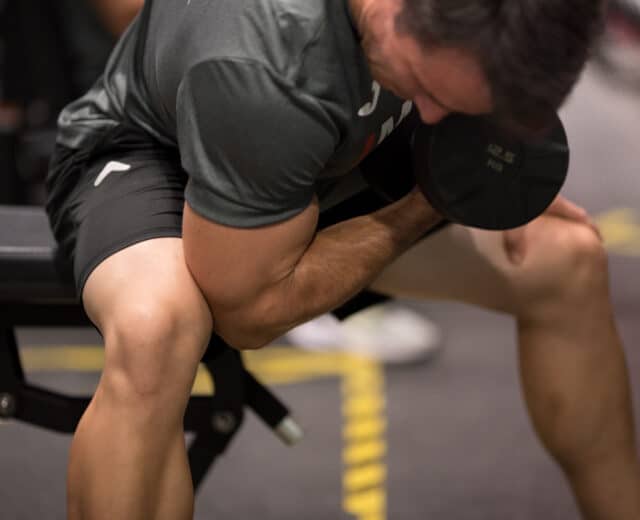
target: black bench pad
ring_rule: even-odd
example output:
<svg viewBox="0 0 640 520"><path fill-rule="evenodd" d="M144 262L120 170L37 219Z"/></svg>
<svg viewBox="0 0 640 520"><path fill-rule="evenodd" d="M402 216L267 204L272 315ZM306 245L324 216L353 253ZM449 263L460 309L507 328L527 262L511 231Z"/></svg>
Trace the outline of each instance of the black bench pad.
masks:
<svg viewBox="0 0 640 520"><path fill-rule="evenodd" d="M49 227L47 216L42 208L26 206L0 206L0 302L60 301L62 303L70 303L76 300L72 280L63 278L56 264L56 244Z"/></svg>
<svg viewBox="0 0 640 520"><path fill-rule="evenodd" d="M56 243L50 230L47 217L43 209L39 207L0 205L0 302L6 315L8 304L56 303L75 306L78 302L70 275L62 276L59 264L56 259ZM364 291L333 312L338 318L342 319L370 305L386 301L388 297L369 291ZM21 309L14 307L11 312L16 316L23 314ZM46 309L45 314L57 312L55 308L50 306ZM38 319L42 320L46 317L41 313ZM56 316L51 315L51 321L55 322ZM68 312L60 308L60 312Z"/></svg>

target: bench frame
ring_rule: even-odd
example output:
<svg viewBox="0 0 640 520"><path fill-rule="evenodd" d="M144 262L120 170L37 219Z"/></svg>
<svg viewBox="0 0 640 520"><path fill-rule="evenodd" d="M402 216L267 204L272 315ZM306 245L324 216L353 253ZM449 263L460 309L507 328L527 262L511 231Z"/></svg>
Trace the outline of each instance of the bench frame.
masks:
<svg viewBox="0 0 640 520"><path fill-rule="evenodd" d="M250 408L287 443L292 444L298 440L297 425L292 424L287 408L246 370L239 352L232 349L217 337L213 336L202 361L215 383L215 393L210 396L191 396L185 413L184 430L196 434L187 449L194 487L197 490L216 458L223 453L243 422L245 405ZM65 433L73 433L91 398L70 396L59 392L54 392L29 383L25 375L20 357L15 331L17 327L84 327L92 326L80 305L57 302L48 303L0 302L0 419L14 419L50 430Z"/></svg>

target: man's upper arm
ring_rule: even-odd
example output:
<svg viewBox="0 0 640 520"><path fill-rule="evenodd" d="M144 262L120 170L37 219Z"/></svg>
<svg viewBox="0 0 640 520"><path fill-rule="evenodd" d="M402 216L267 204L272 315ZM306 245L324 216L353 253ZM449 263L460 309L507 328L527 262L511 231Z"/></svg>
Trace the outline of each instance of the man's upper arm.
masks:
<svg viewBox="0 0 640 520"><path fill-rule="evenodd" d="M199 64L192 68L180 87L177 105L177 132L182 164L189 176L186 192L183 235L188 265L218 318L222 315L249 308L271 285L276 284L290 274L312 239L317 225L318 208L314 193L316 178L334 151L338 136L332 123L317 101L305 95L263 65L248 60L221 59Z"/></svg>
<svg viewBox="0 0 640 520"><path fill-rule="evenodd" d="M318 215L318 206L316 199L301 213L286 221L258 228L235 228L213 222L197 214L189 205L185 205L183 229L183 241L187 265L210 305L215 319L228 314L242 313L253 306L273 286L281 282L291 275L296 265L314 236Z"/></svg>

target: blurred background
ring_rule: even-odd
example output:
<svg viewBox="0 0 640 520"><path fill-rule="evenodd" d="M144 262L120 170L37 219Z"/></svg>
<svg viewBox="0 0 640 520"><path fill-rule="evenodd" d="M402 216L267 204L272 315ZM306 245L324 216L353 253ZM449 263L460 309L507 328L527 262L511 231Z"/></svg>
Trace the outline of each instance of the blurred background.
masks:
<svg viewBox="0 0 640 520"><path fill-rule="evenodd" d="M271 348L249 355L247 361L254 373L283 397L305 428L308 438L294 449L285 448L256 421L250 417L224 458L217 463L198 495L195 518L298 519L356 518L364 520L473 519L578 519L577 512L562 476L536 441L520 398L513 325L509 318L459 304L401 302L406 321L396 320L406 336L432 335L429 340L438 344L406 362L389 363L383 355L366 360L329 344L380 335L381 310L357 317L346 334L335 322L319 322L313 330L284 338ZM610 257L613 301L628 357L635 400L636 417L640 417L640 121L640 0L615 0L610 3L607 29L589 66L561 114L568 131L572 153L571 169L564 194L589 209L600 225ZM56 115L65 104L86 91L98 77L119 34L141 6L142 0L0 0L0 204L42 205L44 198L43 182L54 141ZM70 438L17 423L0 423L0 517L8 519L64 519L64 479ZM102 354L100 338L91 330L25 330L20 331L21 354L31 380L46 387L80 395L92 392L98 380ZM393 339L402 335L395 330L383 338L385 349L398 351ZM416 326L416 316L437 328L437 332ZM206 392L211 383L198 379L195 391ZM357 432L368 432L365 443Z"/></svg>

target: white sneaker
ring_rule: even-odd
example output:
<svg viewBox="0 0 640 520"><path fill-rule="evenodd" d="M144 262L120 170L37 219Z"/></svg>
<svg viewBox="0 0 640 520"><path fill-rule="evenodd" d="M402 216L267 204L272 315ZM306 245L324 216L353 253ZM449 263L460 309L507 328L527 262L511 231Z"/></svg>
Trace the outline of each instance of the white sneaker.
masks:
<svg viewBox="0 0 640 520"><path fill-rule="evenodd" d="M406 306L393 302L372 306L363 310L341 322L331 314L326 314L293 329L285 335L286 340L295 346L310 351L341 351L366 356L383 363L400 364L422 362L432 357L441 350L441 335L438 327L422 314Z"/></svg>

